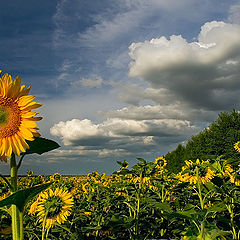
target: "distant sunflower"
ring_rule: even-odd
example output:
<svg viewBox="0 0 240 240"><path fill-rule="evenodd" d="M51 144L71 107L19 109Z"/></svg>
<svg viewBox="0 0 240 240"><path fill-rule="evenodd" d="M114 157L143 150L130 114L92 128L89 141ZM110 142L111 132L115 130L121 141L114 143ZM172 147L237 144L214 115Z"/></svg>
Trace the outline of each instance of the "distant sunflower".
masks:
<svg viewBox="0 0 240 240"><path fill-rule="evenodd" d="M223 176L227 177L231 175L232 171L233 173L234 171L231 165L230 164L226 164L225 167L223 174Z"/></svg>
<svg viewBox="0 0 240 240"><path fill-rule="evenodd" d="M210 167L206 166L206 164L210 163L207 161L202 161L201 163L199 159L197 159L195 163L190 160L189 161L185 161L185 166L182 167L182 171L176 176L180 181L184 182L188 182L191 184L196 184L199 177L199 181L204 184L210 181L215 175L213 171L212 171ZM197 173L196 168L198 168L198 175L197 177Z"/></svg>
<svg viewBox="0 0 240 240"><path fill-rule="evenodd" d="M166 159L163 157L157 157L154 162L156 164L156 168L163 169L165 166L166 168L167 163Z"/></svg>
<svg viewBox="0 0 240 240"><path fill-rule="evenodd" d="M240 152L240 148L239 144L240 146L240 141L239 141L235 143L234 146L235 150L239 152Z"/></svg>
<svg viewBox="0 0 240 240"><path fill-rule="evenodd" d="M74 204L72 195L70 193L59 188L57 188L54 192L50 189L45 191L41 193L37 199L32 205L29 211L30 214L33 214L37 212L37 216L39 217L39 221L43 223L44 221L45 223L45 228L51 228L56 223L61 224L65 222L67 218L71 213L71 209L73 205Z"/></svg>
<svg viewBox="0 0 240 240"><path fill-rule="evenodd" d="M53 181L60 181L62 179L62 175L59 173L54 173L51 177L50 175L50 180Z"/></svg>
<svg viewBox="0 0 240 240"><path fill-rule="evenodd" d="M125 169L129 167L129 163L125 160L124 160L121 166L121 170Z"/></svg>
<svg viewBox="0 0 240 240"><path fill-rule="evenodd" d="M34 116L38 113L31 111L41 106L42 104L35 102L31 102L35 97L28 94L31 87L25 88L25 85L21 85L21 80L18 75L13 83L12 76L6 73L0 79L0 159L3 161L7 161L7 157L10 157L12 153L13 153L19 156L20 155L20 151L25 152L25 149L29 148L29 147L25 140L33 141L34 137L38 137L40 136L37 130L37 125L35 121L39 121L43 118Z"/></svg>
<svg viewBox="0 0 240 240"><path fill-rule="evenodd" d="M240 165L239 163L238 167L239 168L234 171L229 172L228 175L230 178L230 182L235 184L236 186L240 186Z"/></svg>

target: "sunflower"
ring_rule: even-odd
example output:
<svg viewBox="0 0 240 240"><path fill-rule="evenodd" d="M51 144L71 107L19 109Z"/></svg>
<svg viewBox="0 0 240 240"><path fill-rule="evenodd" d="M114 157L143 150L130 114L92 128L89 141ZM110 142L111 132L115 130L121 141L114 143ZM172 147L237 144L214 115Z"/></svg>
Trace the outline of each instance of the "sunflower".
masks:
<svg viewBox="0 0 240 240"><path fill-rule="evenodd" d="M125 159L121 165L121 170L125 169L129 167L129 164Z"/></svg>
<svg viewBox="0 0 240 240"><path fill-rule="evenodd" d="M37 199L32 205L29 211L30 214L33 214L37 212L37 216L39 217L39 221L45 223L45 228L51 228L56 223L61 224L65 222L67 218L71 213L71 209L73 205L74 204L72 195L70 193L59 188L58 188L54 191L50 189L43 192L39 195Z"/></svg>
<svg viewBox="0 0 240 240"><path fill-rule="evenodd" d="M233 171L234 171L231 165L230 164L226 164L225 167L223 174L223 176L227 177L230 176Z"/></svg>
<svg viewBox="0 0 240 240"><path fill-rule="evenodd" d="M230 182L235 184L236 186L240 186L240 163L238 166L238 170L237 168L234 172L232 169L231 173L229 170L228 175L230 178Z"/></svg>
<svg viewBox="0 0 240 240"><path fill-rule="evenodd" d="M33 171L31 170L30 169L27 173L27 176L30 177L33 175Z"/></svg>
<svg viewBox="0 0 240 240"><path fill-rule="evenodd" d="M209 164L209 161L202 161L201 163L199 159L197 159L195 163L190 160L189 161L185 161L185 166L182 167L182 171L178 174L176 176L180 181L185 182L190 182L190 184L196 184L199 177L199 181L204 184L210 181L215 175L215 174L211 169L210 167L206 166L206 164ZM198 169L198 177L197 174L197 167Z"/></svg>
<svg viewBox="0 0 240 240"><path fill-rule="evenodd" d="M235 150L239 152L240 152L240 148L239 144L240 146L240 141L239 141L235 143L234 146Z"/></svg>
<svg viewBox="0 0 240 240"><path fill-rule="evenodd" d="M165 166L166 168L167 163L166 159L163 157L159 157L155 159L154 163L156 164L156 168L163 169Z"/></svg>
<svg viewBox="0 0 240 240"><path fill-rule="evenodd" d="M50 175L50 180L53 181L60 181L62 179L62 175L59 173L54 173L51 177Z"/></svg>
<svg viewBox="0 0 240 240"><path fill-rule="evenodd" d="M0 157L2 161L7 161L7 157L10 157L12 153L13 153L19 156L20 155L20 151L25 152L25 149L29 148L29 147L25 140L33 141L34 137L38 137L40 136L37 130L37 125L35 121L39 121L43 118L34 116L38 113L31 111L41 106L42 104L35 102L31 102L35 97L28 94L31 87L25 88L25 85L21 85L21 80L19 76L16 77L15 81L13 81L11 75L5 73L0 80Z"/></svg>

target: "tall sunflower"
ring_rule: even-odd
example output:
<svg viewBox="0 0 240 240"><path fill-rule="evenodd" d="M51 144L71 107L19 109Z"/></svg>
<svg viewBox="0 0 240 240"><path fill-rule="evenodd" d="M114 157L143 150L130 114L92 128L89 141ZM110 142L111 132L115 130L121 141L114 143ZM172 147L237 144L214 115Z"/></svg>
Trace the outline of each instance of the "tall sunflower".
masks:
<svg viewBox="0 0 240 240"><path fill-rule="evenodd" d="M54 191L50 189L43 192L39 195L37 199L32 205L29 211L29 214L33 214L36 213L39 218L39 222L43 222L44 228L51 228L56 223L61 224L65 222L67 218L71 213L71 209L73 205L74 204L72 195L67 191L65 191L59 188L58 188Z"/></svg>
<svg viewBox="0 0 240 240"><path fill-rule="evenodd" d="M19 156L21 152L25 152L29 147L25 140L33 141L35 137L39 137L36 121L43 119L40 117L34 117L38 114L36 112L32 112L32 110L38 108L43 104L31 101L35 98L33 95L29 95L30 87L25 88L25 85L21 85L21 80L19 76L17 76L14 82L10 74L6 73L0 78L0 159L3 161L7 161L7 157L10 157L12 153L13 153Z"/></svg>

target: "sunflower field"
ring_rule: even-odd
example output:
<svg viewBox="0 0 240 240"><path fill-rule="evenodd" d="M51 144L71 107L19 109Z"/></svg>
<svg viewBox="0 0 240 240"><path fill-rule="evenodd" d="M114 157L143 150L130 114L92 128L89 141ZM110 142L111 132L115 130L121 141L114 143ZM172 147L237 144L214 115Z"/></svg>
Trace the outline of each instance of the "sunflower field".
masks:
<svg viewBox="0 0 240 240"><path fill-rule="evenodd" d="M95 172L90 173L86 176L61 176L58 172L51 176L35 176L31 170L27 176L18 177L18 185L21 189L25 189L47 183L51 183L50 187L43 191L26 204L24 214L24 239L36 240L41 239L240 239L240 223L239 219L240 201L240 167L237 163L218 158L211 162L198 160L194 162L190 160L185 162L185 165L178 174L169 173L166 169L166 160L162 156L151 162L147 162L139 157L139 163L128 169L127 161L119 162L121 168L111 175L99 174ZM9 208L5 207L0 210L0 238L5 240L12 239L11 232L11 218L9 214ZM5 199L11 194L5 181L1 180L1 187L0 198ZM237 143L235 147L239 151Z"/></svg>
<svg viewBox="0 0 240 240"><path fill-rule="evenodd" d="M162 156L150 162L138 157L138 163L130 168L127 161L118 162L120 168L110 175L100 174L95 171L84 176L62 176L58 173L48 176L35 175L31 170L24 176L18 176L18 171L23 161L24 157L30 154L42 154L60 147L56 142L40 137L36 122L42 120L34 110L42 105L37 102L33 102L35 96L29 95L30 87L21 84L21 79L17 76L13 82L11 75L5 73L0 79L0 160L9 163L10 171L10 176L0 174L0 240L7 240L45 240L49 239L64 240L92 240L109 239L123 240L190 239L194 240L235 239L240 239L240 165L238 160L229 158L225 160L223 155L215 158L207 159L186 160L179 172L167 171L167 160ZM240 155L240 141L231 148Z"/></svg>

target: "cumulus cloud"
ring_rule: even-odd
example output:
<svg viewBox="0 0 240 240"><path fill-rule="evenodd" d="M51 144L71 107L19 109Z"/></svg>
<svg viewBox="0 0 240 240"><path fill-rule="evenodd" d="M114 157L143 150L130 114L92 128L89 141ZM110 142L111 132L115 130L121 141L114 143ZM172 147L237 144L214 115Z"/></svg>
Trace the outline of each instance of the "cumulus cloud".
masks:
<svg viewBox="0 0 240 240"><path fill-rule="evenodd" d="M77 81L72 82L71 85L74 87L82 86L88 88L101 87L103 83L103 81L102 77L98 76L94 76L93 78L83 78Z"/></svg>
<svg viewBox="0 0 240 240"><path fill-rule="evenodd" d="M240 74L240 26L226 23L213 21L204 24L198 37L198 41L189 43L181 36L171 36L169 40L165 37L162 37L148 41L136 43L132 43L129 48L131 60L129 74L132 77L139 77L149 83L152 88L158 89L160 88L170 92L179 101L195 107L199 107L210 110L226 109L227 107L236 105L236 98L240 90L239 80Z"/></svg>
<svg viewBox="0 0 240 240"><path fill-rule="evenodd" d="M62 138L63 142L66 146L70 146L77 147L79 155L88 154L94 154L100 157L108 156L109 155L120 156L131 155L129 154L144 152L144 153L153 151L153 145L156 148L159 143L165 146L172 137L171 143L174 143L184 139L188 136L192 135L198 131L199 129L190 122L185 120L169 119L134 120L132 119L110 118L101 123L96 124L87 119L82 120L76 119L56 124L50 129L51 134Z"/></svg>
<svg viewBox="0 0 240 240"><path fill-rule="evenodd" d="M64 122L62 121L57 124L56 124L50 129L50 133L55 136L61 136L65 145L74 145L74 142L83 141L87 144L87 142L92 145L94 144L92 140L97 141L101 141L103 140L105 136L105 132L101 129L100 129L98 125L94 124L89 120L87 119L82 120L76 119L72 119L74 120Z"/></svg>
<svg viewBox="0 0 240 240"><path fill-rule="evenodd" d="M214 111L207 111L202 109L198 109L188 108L188 106L180 104L171 104L169 105L153 105L135 106L131 106L125 107L121 109L108 111L102 111L98 113L104 117L111 118L131 119L138 120L165 119L163 120L167 121L167 119L172 119L185 120L187 119L192 122L210 122L217 117L217 113Z"/></svg>

